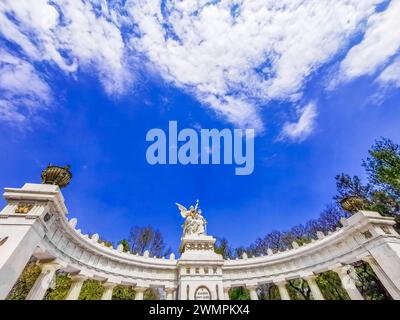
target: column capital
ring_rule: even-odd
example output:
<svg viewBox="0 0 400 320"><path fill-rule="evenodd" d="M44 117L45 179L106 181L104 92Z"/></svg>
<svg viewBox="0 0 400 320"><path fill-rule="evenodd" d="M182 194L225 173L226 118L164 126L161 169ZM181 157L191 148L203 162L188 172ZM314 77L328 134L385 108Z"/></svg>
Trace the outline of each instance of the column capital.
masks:
<svg viewBox="0 0 400 320"><path fill-rule="evenodd" d="M301 276L301 278L307 281L315 281L315 280L317 277L317 275L313 274L306 274L308 275Z"/></svg>
<svg viewBox="0 0 400 320"><path fill-rule="evenodd" d="M376 263L376 261L373 257L372 255L368 255L361 258L361 260L362 260L369 263Z"/></svg>
<svg viewBox="0 0 400 320"><path fill-rule="evenodd" d="M259 287L258 286L257 284L253 284L249 285L246 285L245 288L249 290L255 290Z"/></svg>
<svg viewBox="0 0 400 320"><path fill-rule="evenodd" d="M104 288L113 288L117 286L119 284L112 282L105 281L107 282L103 282L102 285Z"/></svg>
<svg viewBox="0 0 400 320"><path fill-rule="evenodd" d="M55 272L60 269L64 267L64 266L56 262L39 262L38 265L41 269L42 273L53 272Z"/></svg>
<svg viewBox="0 0 400 320"><path fill-rule="evenodd" d="M87 280L88 278L88 277L83 275L77 274L70 274L68 277L70 278L72 282L83 282Z"/></svg>
<svg viewBox="0 0 400 320"><path fill-rule="evenodd" d="M136 292L143 292L147 290L148 288L149 290L149 287L139 286L135 286L134 289Z"/></svg>
<svg viewBox="0 0 400 320"><path fill-rule="evenodd" d="M287 282L287 280L285 279L277 279L272 281L275 285L279 287L282 286L286 286Z"/></svg>
<svg viewBox="0 0 400 320"><path fill-rule="evenodd" d="M331 268L330 270L335 272L339 274L347 274L349 270L351 270L353 267L351 265L343 264L341 265L337 265Z"/></svg>

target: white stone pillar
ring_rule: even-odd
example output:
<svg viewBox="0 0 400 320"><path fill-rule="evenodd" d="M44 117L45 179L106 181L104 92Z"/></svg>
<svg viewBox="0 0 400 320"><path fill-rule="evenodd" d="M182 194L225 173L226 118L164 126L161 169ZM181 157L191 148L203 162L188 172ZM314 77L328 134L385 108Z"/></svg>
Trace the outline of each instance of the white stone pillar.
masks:
<svg viewBox="0 0 400 320"><path fill-rule="evenodd" d="M255 285L251 285L253 286L245 286L247 287L245 288L249 290L251 300L259 300L257 292L257 287L259 286Z"/></svg>
<svg viewBox="0 0 400 320"><path fill-rule="evenodd" d="M42 300L54 277L57 270L61 268L60 264L54 263L47 263L42 265L41 266L42 270L38 278L28 294L26 298L26 300Z"/></svg>
<svg viewBox="0 0 400 320"><path fill-rule="evenodd" d="M225 287L223 288L224 296L224 300L230 300L229 293L230 288L229 287Z"/></svg>
<svg viewBox="0 0 400 320"><path fill-rule="evenodd" d="M372 256L369 256L362 259L369 264L378 278L379 280L394 300L400 300L400 289L396 287L391 278L389 277L388 276L377 262Z"/></svg>
<svg viewBox="0 0 400 320"><path fill-rule="evenodd" d="M143 300L144 298L144 292L145 292L147 288L143 287L139 287L137 286L134 288L135 292L135 300Z"/></svg>
<svg viewBox="0 0 400 320"><path fill-rule="evenodd" d="M345 289L351 300L364 300L363 296L361 294L357 288L354 279L353 280L354 275L354 271L351 266L343 266L332 270L334 271L338 274L341 280L343 288Z"/></svg>
<svg viewBox="0 0 400 320"><path fill-rule="evenodd" d="M303 279L307 281L308 284L312 294L314 300L325 300L323 295L318 286L318 285L315 280L316 276L314 275L310 275L303 278Z"/></svg>
<svg viewBox="0 0 400 320"><path fill-rule="evenodd" d="M165 288L166 296L166 300L174 300L174 296L175 288Z"/></svg>
<svg viewBox="0 0 400 320"><path fill-rule="evenodd" d="M286 285L286 281L278 281L273 283L275 283L275 284L278 288L280 294L281 300L290 300L290 296L287 290Z"/></svg>
<svg viewBox="0 0 400 320"><path fill-rule="evenodd" d="M115 283L107 282L106 282L102 284L104 288L104 291L101 300L112 300L112 298L113 290L116 285Z"/></svg>
<svg viewBox="0 0 400 320"><path fill-rule="evenodd" d="M78 300L83 284L86 279L86 277L79 275L72 275L71 277L70 275L71 281L71 286L65 300Z"/></svg>

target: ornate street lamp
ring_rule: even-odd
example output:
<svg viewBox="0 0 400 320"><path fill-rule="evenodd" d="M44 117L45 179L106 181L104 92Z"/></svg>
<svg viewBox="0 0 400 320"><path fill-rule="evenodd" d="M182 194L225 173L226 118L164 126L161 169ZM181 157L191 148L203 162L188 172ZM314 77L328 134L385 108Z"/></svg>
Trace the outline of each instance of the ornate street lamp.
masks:
<svg viewBox="0 0 400 320"><path fill-rule="evenodd" d="M70 166L68 165L64 167L56 166L49 164L46 169L43 170L41 174L42 182L42 184L48 184L57 185L61 188L62 188L66 187L69 183L72 177L72 173L70 171Z"/></svg>

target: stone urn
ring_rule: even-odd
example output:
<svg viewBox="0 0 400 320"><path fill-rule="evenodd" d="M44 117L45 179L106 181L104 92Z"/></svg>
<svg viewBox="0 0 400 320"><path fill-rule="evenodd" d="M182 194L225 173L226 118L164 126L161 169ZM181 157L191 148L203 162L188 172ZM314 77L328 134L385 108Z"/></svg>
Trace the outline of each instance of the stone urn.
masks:
<svg viewBox="0 0 400 320"><path fill-rule="evenodd" d="M42 182L42 184L48 184L57 185L61 188L62 188L66 187L69 183L72 177L72 173L70 171L70 166L68 165L64 167L56 166L49 164L46 169L43 170L41 174Z"/></svg>

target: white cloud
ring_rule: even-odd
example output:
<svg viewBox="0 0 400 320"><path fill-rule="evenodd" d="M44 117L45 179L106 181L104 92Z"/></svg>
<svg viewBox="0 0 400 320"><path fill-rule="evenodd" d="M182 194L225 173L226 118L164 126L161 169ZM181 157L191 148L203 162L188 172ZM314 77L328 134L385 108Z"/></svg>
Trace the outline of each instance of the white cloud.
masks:
<svg viewBox="0 0 400 320"><path fill-rule="evenodd" d="M284 124L283 129L281 133L281 139L287 139L300 142L307 138L312 132L314 128L317 115L317 109L315 103L310 103L298 111L300 115L298 121L293 123L288 122Z"/></svg>
<svg viewBox="0 0 400 320"><path fill-rule="evenodd" d="M56 0L51 2L46 0L18 0L3 0L0 6L0 31L6 39L15 43L22 49L25 55L36 61L50 61L66 72L75 72L79 67L94 69L98 74L107 92L111 94L120 92L124 90L124 86L131 76L127 67L124 62L125 45L119 27L115 21L115 17L108 8L106 1ZM101 12L95 12L95 4L101 5Z"/></svg>
<svg viewBox="0 0 400 320"><path fill-rule="evenodd" d="M359 44L350 49L346 57L341 64L341 71L340 76L345 79L349 80L364 75L371 75L380 67L386 64L388 59L395 55L400 50L400 1L392 1L386 10L370 17L367 24L367 29L363 39Z"/></svg>
<svg viewBox="0 0 400 320"><path fill-rule="evenodd" d="M138 68L147 66L166 80L194 95L201 103L236 125L263 130L264 124L260 110L274 100L292 102L294 106L301 100L307 81L324 65L348 50L354 35L365 32L364 39L349 51L340 68L342 80L348 80L360 75L370 73L384 63L398 51L400 39L399 13L400 1L392 0L387 10L377 14L376 6L387 0L223 0L219 1L199 0L130 0L124 1L88 0L18 0L2 0L0 4L0 33L8 40L18 45L28 63L48 62L73 75L79 69L96 72L106 91L110 94L120 93L129 88ZM304 108L305 116L301 116L298 124L286 124L285 128L303 137L310 133L301 127L310 115L306 113L316 109Z"/></svg>
<svg viewBox="0 0 400 320"><path fill-rule="evenodd" d="M21 122L25 120L25 114L31 114L36 112L40 109L47 108L53 100L50 88L46 82L37 73L34 67L28 62L13 56L3 50L0 50L0 119L16 123Z"/></svg>
<svg viewBox="0 0 400 320"><path fill-rule="evenodd" d="M146 54L159 72L167 79L193 93L204 103L236 124L263 127L257 109L274 99L297 101L301 96L304 83L314 70L334 57L338 50L344 46L357 29L362 20L373 14L378 0L351 0L323 1L319 0L297 1L290 0L222 1L215 2L203 1L167 1L163 15L160 0L128 1L129 12L138 26L141 36L132 38L133 45ZM164 29L168 24L169 34ZM232 14L232 10L236 10L237 14Z"/></svg>
<svg viewBox="0 0 400 320"><path fill-rule="evenodd" d="M400 58L398 58L392 63L387 67L385 69L380 75L377 80L382 84L385 85L393 85L397 87L400 87Z"/></svg>

